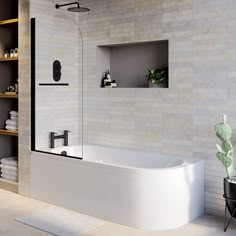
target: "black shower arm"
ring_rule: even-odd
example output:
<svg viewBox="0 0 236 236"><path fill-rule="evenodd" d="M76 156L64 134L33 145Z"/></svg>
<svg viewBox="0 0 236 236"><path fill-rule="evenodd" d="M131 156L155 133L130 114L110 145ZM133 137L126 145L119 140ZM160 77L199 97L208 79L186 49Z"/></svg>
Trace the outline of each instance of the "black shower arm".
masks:
<svg viewBox="0 0 236 236"><path fill-rule="evenodd" d="M62 5L56 4L55 6L57 9L61 7L72 5L77 4L78 9L79 7L79 3L77 2L71 2L73 3L64 4L60 4Z"/></svg>

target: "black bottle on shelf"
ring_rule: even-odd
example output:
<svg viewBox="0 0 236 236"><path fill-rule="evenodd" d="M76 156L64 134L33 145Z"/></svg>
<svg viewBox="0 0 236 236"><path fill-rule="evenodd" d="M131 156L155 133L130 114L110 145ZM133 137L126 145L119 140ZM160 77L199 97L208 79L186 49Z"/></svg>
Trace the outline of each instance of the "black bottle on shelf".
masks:
<svg viewBox="0 0 236 236"><path fill-rule="evenodd" d="M105 87L105 85L106 85L108 81L107 72L105 72L101 82L101 87Z"/></svg>

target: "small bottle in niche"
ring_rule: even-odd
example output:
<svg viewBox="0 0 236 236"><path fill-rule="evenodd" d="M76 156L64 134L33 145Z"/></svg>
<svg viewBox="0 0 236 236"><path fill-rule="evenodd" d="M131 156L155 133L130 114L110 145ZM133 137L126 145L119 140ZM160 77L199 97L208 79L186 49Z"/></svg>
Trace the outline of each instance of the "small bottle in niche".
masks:
<svg viewBox="0 0 236 236"><path fill-rule="evenodd" d="M109 70L106 71L108 82L112 82L110 72Z"/></svg>
<svg viewBox="0 0 236 236"><path fill-rule="evenodd" d="M105 87L106 81L107 83L107 78L106 71L103 75L101 82L101 87Z"/></svg>
<svg viewBox="0 0 236 236"><path fill-rule="evenodd" d="M105 87L106 88L111 88L112 87L111 82L107 81L109 82L106 82Z"/></svg>
<svg viewBox="0 0 236 236"><path fill-rule="evenodd" d="M107 72L105 72L104 81L104 87L110 87L110 80L109 80Z"/></svg>
<svg viewBox="0 0 236 236"><path fill-rule="evenodd" d="M115 80L112 80L111 85L112 89L113 88L117 87L117 84Z"/></svg>

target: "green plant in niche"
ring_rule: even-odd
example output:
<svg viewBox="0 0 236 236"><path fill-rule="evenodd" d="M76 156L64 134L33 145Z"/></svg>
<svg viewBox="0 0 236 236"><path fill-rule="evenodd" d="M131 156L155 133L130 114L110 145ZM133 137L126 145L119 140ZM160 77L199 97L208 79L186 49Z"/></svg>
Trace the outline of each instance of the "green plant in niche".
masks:
<svg viewBox="0 0 236 236"><path fill-rule="evenodd" d="M168 67L164 67L160 68L154 69L149 70L149 74L147 75L148 79L151 83L159 85L160 84L167 83L168 79Z"/></svg>
<svg viewBox="0 0 236 236"><path fill-rule="evenodd" d="M233 157L233 147L230 141L231 135L232 135L232 131L231 127L227 124L227 117L224 113L223 118L223 122L221 122L215 125L215 129L216 135L221 141L221 145L217 144L216 145L218 152L216 153L216 157L220 160L226 169L228 177L231 178L235 175L235 171Z"/></svg>

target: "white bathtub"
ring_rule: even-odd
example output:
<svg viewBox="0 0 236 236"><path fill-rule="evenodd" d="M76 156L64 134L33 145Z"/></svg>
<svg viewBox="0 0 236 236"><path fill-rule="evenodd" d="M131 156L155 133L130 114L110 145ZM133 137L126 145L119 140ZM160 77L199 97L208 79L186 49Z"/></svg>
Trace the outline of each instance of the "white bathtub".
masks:
<svg viewBox="0 0 236 236"><path fill-rule="evenodd" d="M35 152L32 153L31 170L31 191L32 197L57 205L125 225L136 228L147 230L164 230L176 228L188 223L204 213L204 165L203 161L189 158L177 158L166 156L162 156L155 153L140 152L120 149L96 146L83 146L83 161L60 156ZM53 153L60 153L67 150L68 155L76 156L76 153L81 153L81 147L65 147L53 149Z"/></svg>

